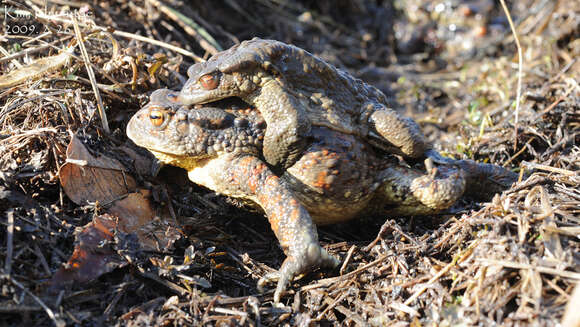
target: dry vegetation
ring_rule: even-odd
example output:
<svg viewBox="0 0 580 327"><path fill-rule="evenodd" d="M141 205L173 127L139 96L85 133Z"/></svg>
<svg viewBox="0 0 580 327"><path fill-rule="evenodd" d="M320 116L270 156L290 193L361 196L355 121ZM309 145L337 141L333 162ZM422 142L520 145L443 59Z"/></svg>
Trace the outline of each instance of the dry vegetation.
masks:
<svg viewBox="0 0 580 327"><path fill-rule="evenodd" d="M466 7L442 8L429 1L286 1L282 0L194 1L186 5L179 1L24 1L3 3L4 32L0 42L0 325L197 325L361 325L386 326L459 325L552 325L561 320L575 284L580 280L580 85L580 5L573 1L520 0L509 5L523 49L522 99L517 114L515 104L518 65L515 43L499 5L484 0L468 2L485 17L459 15ZM496 163L521 172L521 181L489 202L462 201L444 215L412 218L382 217L320 229L321 243L344 262L339 272L319 271L293 283L280 308L271 304L271 291L260 295L254 287L259 276L278 267L284 257L262 215L240 209L237 204L186 182L182 171L165 167L157 177L150 177L151 159L125 138L125 124L153 90L164 87L178 89L185 80L187 66L237 42L256 36L294 43L386 91L399 103L400 109L417 120L437 148L449 155ZM28 35L10 35L8 29L25 25L39 32ZM131 210L145 198L151 206L146 213ZM103 188L98 201L86 201L99 186ZM125 225L145 216L152 218L133 228ZM37 17L16 17L16 13L35 11ZM89 261L69 261L70 256L87 256ZM120 199L111 189L132 193Z"/></svg>

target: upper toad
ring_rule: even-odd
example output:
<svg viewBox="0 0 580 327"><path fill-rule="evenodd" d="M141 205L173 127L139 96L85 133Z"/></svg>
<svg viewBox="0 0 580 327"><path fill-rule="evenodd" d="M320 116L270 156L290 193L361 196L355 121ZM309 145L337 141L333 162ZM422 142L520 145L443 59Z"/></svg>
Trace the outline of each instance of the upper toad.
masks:
<svg viewBox="0 0 580 327"><path fill-rule="evenodd" d="M205 62L194 64L188 70L189 79L179 94L179 101L184 105L203 104L229 97L239 97L259 110L267 123L263 152L266 161L274 166L289 167L300 157L307 144L307 140L314 126L322 127L359 137L384 150L413 158L421 158L427 149L427 144L417 124L411 119L402 116L388 106L386 97L380 90L331 65L302 49L279 41L254 38L215 55Z"/></svg>

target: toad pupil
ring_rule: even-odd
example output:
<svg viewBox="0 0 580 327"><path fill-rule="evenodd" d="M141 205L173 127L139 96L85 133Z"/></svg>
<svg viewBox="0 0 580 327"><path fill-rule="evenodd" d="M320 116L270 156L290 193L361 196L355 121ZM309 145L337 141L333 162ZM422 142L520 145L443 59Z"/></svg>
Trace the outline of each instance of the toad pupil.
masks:
<svg viewBox="0 0 580 327"><path fill-rule="evenodd" d="M218 84L218 77L214 75L204 75L199 80L203 88L207 90L211 90L217 88Z"/></svg>
<svg viewBox="0 0 580 327"><path fill-rule="evenodd" d="M163 116L161 112L156 110L152 111L151 110L149 117L154 126L160 126L163 122Z"/></svg>

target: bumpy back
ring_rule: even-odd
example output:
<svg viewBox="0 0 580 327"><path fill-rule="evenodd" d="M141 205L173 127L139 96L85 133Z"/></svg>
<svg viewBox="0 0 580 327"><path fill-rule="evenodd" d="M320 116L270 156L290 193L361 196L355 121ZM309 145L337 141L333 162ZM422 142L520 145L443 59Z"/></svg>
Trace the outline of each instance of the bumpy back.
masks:
<svg viewBox="0 0 580 327"><path fill-rule="evenodd" d="M251 71L258 68L276 77L288 90L308 99L316 105L333 104L333 110L344 110L346 114L359 115L361 103L373 101L386 105L386 97L380 90L371 86L300 48L279 41L254 38L215 55L204 63L193 65L188 72L189 77L204 75L216 69L224 73Z"/></svg>

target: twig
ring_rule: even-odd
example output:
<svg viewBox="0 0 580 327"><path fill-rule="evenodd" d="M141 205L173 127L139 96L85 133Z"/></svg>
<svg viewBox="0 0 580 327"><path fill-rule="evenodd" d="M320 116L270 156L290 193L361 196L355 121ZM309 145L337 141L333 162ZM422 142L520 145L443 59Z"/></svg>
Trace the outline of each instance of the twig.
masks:
<svg viewBox="0 0 580 327"><path fill-rule="evenodd" d="M517 148L517 140L518 132L517 134L518 126L519 111L521 96L521 90L523 70L523 59L522 50L518 36L513 22L509 11L505 3L505 0L500 0L503 9L508 21L515 40L518 53L518 78L516 96L516 108L515 112L514 133L514 152Z"/></svg>
<svg viewBox="0 0 580 327"><path fill-rule="evenodd" d="M179 295L185 295L189 293L190 292L186 289L176 284L169 281L163 279L159 277L153 273L145 271L142 267L138 267L137 271L140 275L144 277L152 280L166 287L170 290L178 294Z"/></svg>
<svg viewBox="0 0 580 327"><path fill-rule="evenodd" d="M234 260L236 262L250 274L250 275L255 276L257 275L254 270L249 267L240 258L238 258L242 256L240 253L229 247L226 248L228 256Z"/></svg>
<svg viewBox="0 0 580 327"><path fill-rule="evenodd" d="M521 165L527 168L543 170L568 176L574 176L578 174L578 173L571 170L564 169L545 165L522 161Z"/></svg>
<svg viewBox="0 0 580 327"><path fill-rule="evenodd" d="M236 316L245 317L247 318L248 314L245 312L240 311L236 310L229 309L223 308L212 308L211 310L214 312L224 314L232 315Z"/></svg>
<svg viewBox="0 0 580 327"><path fill-rule="evenodd" d="M52 274L45 257L37 243L38 242L34 242L33 245L35 254L39 259L41 263L41 265L44 269L46 274L49 276Z"/></svg>
<svg viewBox="0 0 580 327"><path fill-rule="evenodd" d="M362 272L369 268L375 266L392 255L381 255L380 257L373 261L353 271L341 276L328 278L319 280L316 284L310 285L305 286L300 289L300 291L304 291L321 287L327 286L327 285L336 283L340 281L345 280Z"/></svg>
<svg viewBox="0 0 580 327"><path fill-rule="evenodd" d="M365 251L369 251L381 240L383 235L385 234L388 229L391 229L410 241L415 246L420 247L420 244L413 238L409 235L403 231L401 229L393 220L387 220L382 226L376 238L368 245L361 250Z"/></svg>
<svg viewBox="0 0 580 327"><path fill-rule="evenodd" d="M19 137L23 137L36 136L43 135L49 133L58 133L58 129L51 127L43 127L39 128L30 130L14 131L12 135L9 137L1 141L5 144L13 141L18 139ZM60 94L65 92L59 92L56 94Z"/></svg>
<svg viewBox="0 0 580 327"><path fill-rule="evenodd" d="M557 292L563 297L567 300L570 300L571 296L568 294L560 287L555 283L549 279L547 278L543 280L553 289Z"/></svg>
<svg viewBox="0 0 580 327"><path fill-rule="evenodd" d="M14 221L14 209L9 209L6 211L7 219L7 223L6 234L7 232L6 247L7 245L6 258L4 268L4 273L10 276L12 264L13 248L13 243Z"/></svg>
<svg viewBox="0 0 580 327"><path fill-rule="evenodd" d="M564 315L562 319L561 326L568 327L573 326L577 327L580 323L580 312L577 310L580 306L580 284L577 284L574 289L572 293L571 298L568 302Z"/></svg>
<svg viewBox="0 0 580 327"><path fill-rule="evenodd" d="M20 305L16 306L12 305L8 305L4 304L6 305L0 306L0 314L15 314L13 313L22 314L26 314L35 313L44 310L39 306Z"/></svg>
<svg viewBox="0 0 580 327"><path fill-rule="evenodd" d="M115 30L112 34L121 36L127 38L148 43L165 48L191 58L198 62L206 61L200 57L187 50L174 46L165 42L160 41L139 35L127 32ZM69 19L48 15L41 11L35 12L36 18L43 19L50 21L70 24L74 23ZM95 24L91 24L91 25L80 22L77 22L78 25L84 27L90 27L102 31L107 32L109 29L105 27L99 26Z"/></svg>
<svg viewBox="0 0 580 327"><path fill-rule="evenodd" d="M254 235L255 238L264 242L268 242L268 241L264 236L257 232L253 229L245 224L239 221L238 220L237 224L244 228L253 235Z"/></svg>
<svg viewBox="0 0 580 327"><path fill-rule="evenodd" d="M9 57L10 53L6 50L5 51L4 47L0 46L0 52L3 56L4 57L1 59L7 60L9 59L4 59L4 58ZM12 64L14 64L15 65L17 69L21 69L23 66L16 60L12 59Z"/></svg>
<svg viewBox="0 0 580 327"><path fill-rule="evenodd" d="M73 24L75 33L77 40L85 65L91 84L95 97L97 101L97 105L101 120L103 129L105 133L110 134L110 131L106 114L100 93L99 91L94 73L90 64L90 60L85 46L84 45L82 34L78 23L74 15L73 18Z"/></svg>
<svg viewBox="0 0 580 327"><path fill-rule="evenodd" d="M339 271L341 275L343 275L346 268L351 259L355 249L356 249L356 246L354 244L349 250L347 253L347 255Z"/></svg>
<svg viewBox="0 0 580 327"><path fill-rule="evenodd" d="M564 94L557 99L549 106L545 109L536 115L534 116L533 120L535 121L539 119L544 115L549 112L558 104L563 101L568 97L572 90L578 87L578 83L568 88L564 93Z"/></svg>
<svg viewBox="0 0 580 327"><path fill-rule="evenodd" d="M368 325L364 319L358 314L347 309L346 307L342 306L337 306L335 309L340 312L355 323L355 325L361 326L365 326Z"/></svg>
<svg viewBox="0 0 580 327"><path fill-rule="evenodd" d="M394 302L389 305L389 306L394 309L407 313L408 315L412 317L419 316L419 315L418 311L410 307L406 304L405 304L398 302Z"/></svg>
<svg viewBox="0 0 580 327"><path fill-rule="evenodd" d="M109 317L119 301L123 295L125 295L130 284L126 282L121 284L121 286L114 292L116 293L112 300L109 303L103 312L104 317Z"/></svg>
<svg viewBox="0 0 580 327"><path fill-rule="evenodd" d="M534 270L540 273L542 273L578 280L580 280L580 273L551 268L547 267L530 265L531 264L525 264L508 261L502 260L496 260L490 259L480 258L476 261L489 265L497 265L509 268L518 269L527 269Z"/></svg>
<svg viewBox="0 0 580 327"><path fill-rule="evenodd" d="M203 28L200 26L190 18L182 14L178 11L156 0L149 0L149 2L156 6L159 10L179 24L186 32L195 38L204 49L208 52L213 55L222 50L222 49L215 39Z"/></svg>
<svg viewBox="0 0 580 327"><path fill-rule="evenodd" d="M165 48L191 58L198 62L202 62L206 60L198 56L193 53L182 48L177 47L168 43L135 34L122 31L114 31L112 35L116 35L131 39L148 43ZM106 29L99 27L104 30Z"/></svg>
<svg viewBox="0 0 580 327"><path fill-rule="evenodd" d="M14 285L21 289L23 291L42 307L49 317L54 323L57 327L65 327L65 322L52 311L41 299L36 296L20 283L9 276L8 275L8 280Z"/></svg>
<svg viewBox="0 0 580 327"><path fill-rule="evenodd" d="M329 311L336 307L339 303L343 301L344 299L348 294L348 292L344 292L336 299L331 303L315 318L313 319L316 321L320 321L326 314ZM324 301L327 302L328 304L328 301Z"/></svg>
<svg viewBox="0 0 580 327"><path fill-rule="evenodd" d="M450 263L442 269L409 298L403 304L407 306L411 303L423 293L429 286L429 285L433 283L440 278L455 266L459 259L464 257L463 253L468 253L480 243L477 239L476 241L469 245L469 246L462 254L456 255Z"/></svg>
<svg viewBox="0 0 580 327"><path fill-rule="evenodd" d="M510 157L507 161L502 164L502 167L508 167L509 164L526 150L528 144L529 144L537 138L534 136L530 138L526 143L517 153Z"/></svg>
<svg viewBox="0 0 580 327"><path fill-rule="evenodd" d="M41 77L42 75L56 71L68 63L71 57L74 46L72 46L63 51L58 55L41 58L36 60L30 64L22 67L0 76L0 88L6 88L14 86L24 82L34 80Z"/></svg>

